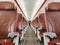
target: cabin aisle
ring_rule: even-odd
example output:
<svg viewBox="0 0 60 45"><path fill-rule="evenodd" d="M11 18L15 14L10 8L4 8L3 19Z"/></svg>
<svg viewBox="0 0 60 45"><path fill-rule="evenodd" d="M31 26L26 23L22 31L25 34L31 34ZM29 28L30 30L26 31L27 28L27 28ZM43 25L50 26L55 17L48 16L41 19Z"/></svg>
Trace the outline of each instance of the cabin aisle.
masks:
<svg viewBox="0 0 60 45"><path fill-rule="evenodd" d="M29 27L26 33L24 38L23 45L39 45L37 41L37 39L33 30Z"/></svg>

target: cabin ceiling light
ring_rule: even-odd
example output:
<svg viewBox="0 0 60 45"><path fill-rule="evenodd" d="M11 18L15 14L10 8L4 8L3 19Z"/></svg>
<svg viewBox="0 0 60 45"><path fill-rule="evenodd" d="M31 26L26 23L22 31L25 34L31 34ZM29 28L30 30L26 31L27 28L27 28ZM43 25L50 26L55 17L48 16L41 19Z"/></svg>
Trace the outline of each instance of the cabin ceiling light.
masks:
<svg viewBox="0 0 60 45"><path fill-rule="evenodd" d="M45 0L17 0L17 1L25 15L28 20L32 20L35 15L35 14L38 10L44 1Z"/></svg>

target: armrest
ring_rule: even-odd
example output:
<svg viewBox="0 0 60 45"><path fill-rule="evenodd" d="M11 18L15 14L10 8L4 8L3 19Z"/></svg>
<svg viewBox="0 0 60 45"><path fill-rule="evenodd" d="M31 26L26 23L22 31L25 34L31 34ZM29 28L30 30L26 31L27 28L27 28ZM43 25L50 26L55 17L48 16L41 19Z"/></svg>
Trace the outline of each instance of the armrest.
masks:
<svg viewBox="0 0 60 45"><path fill-rule="evenodd" d="M23 29L20 30L23 31Z"/></svg>
<svg viewBox="0 0 60 45"><path fill-rule="evenodd" d="M37 30L40 31L43 29L39 27Z"/></svg>
<svg viewBox="0 0 60 45"><path fill-rule="evenodd" d="M19 39L19 33L15 32L12 32L8 34L8 37L11 37L13 42L16 44L14 45L18 45Z"/></svg>
<svg viewBox="0 0 60 45"><path fill-rule="evenodd" d="M44 45L48 45L48 41L49 43L51 38L52 39L58 36L54 33L52 32L45 32L44 34L43 32L44 44Z"/></svg>
<svg viewBox="0 0 60 45"><path fill-rule="evenodd" d="M60 45L60 43L56 43L56 45Z"/></svg>
<svg viewBox="0 0 60 45"><path fill-rule="evenodd" d="M13 41L17 36L16 34L11 40L12 43Z"/></svg>
<svg viewBox="0 0 60 45"><path fill-rule="evenodd" d="M15 32L11 32L13 33L9 33L8 36L9 37L13 38L19 36L19 33Z"/></svg>
<svg viewBox="0 0 60 45"><path fill-rule="evenodd" d="M26 26L22 26L22 29L25 29Z"/></svg>
<svg viewBox="0 0 60 45"><path fill-rule="evenodd" d="M42 32L46 32L46 29L38 29L38 31Z"/></svg>
<svg viewBox="0 0 60 45"><path fill-rule="evenodd" d="M43 34L47 37L54 38L58 36L54 33L52 32L46 32Z"/></svg>
<svg viewBox="0 0 60 45"><path fill-rule="evenodd" d="M23 30L22 26L19 30L22 31L23 31Z"/></svg>
<svg viewBox="0 0 60 45"><path fill-rule="evenodd" d="M32 26L36 29L38 29L40 27L38 26Z"/></svg>
<svg viewBox="0 0 60 45"><path fill-rule="evenodd" d="M23 28L24 30L26 26L24 26Z"/></svg>

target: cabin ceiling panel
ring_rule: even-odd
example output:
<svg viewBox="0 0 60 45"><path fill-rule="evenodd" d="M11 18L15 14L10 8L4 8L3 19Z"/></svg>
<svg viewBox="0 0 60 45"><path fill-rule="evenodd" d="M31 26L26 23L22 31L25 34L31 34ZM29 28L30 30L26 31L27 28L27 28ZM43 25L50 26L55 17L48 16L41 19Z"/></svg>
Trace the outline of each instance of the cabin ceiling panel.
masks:
<svg viewBox="0 0 60 45"><path fill-rule="evenodd" d="M38 10L44 1L45 0L17 0L17 1L19 4L25 15L28 20L29 20L34 17L35 14Z"/></svg>

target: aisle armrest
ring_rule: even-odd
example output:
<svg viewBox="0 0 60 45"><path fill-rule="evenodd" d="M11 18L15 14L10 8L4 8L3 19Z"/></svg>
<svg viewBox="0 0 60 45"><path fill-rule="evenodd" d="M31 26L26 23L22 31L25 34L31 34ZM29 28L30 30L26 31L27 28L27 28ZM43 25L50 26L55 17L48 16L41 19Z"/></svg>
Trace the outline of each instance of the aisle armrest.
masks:
<svg viewBox="0 0 60 45"><path fill-rule="evenodd" d="M8 36L9 37L11 37L12 38L14 43L16 44L14 45L18 45L19 39L19 33L15 32L11 32L13 33L9 33Z"/></svg>
<svg viewBox="0 0 60 45"><path fill-rule="evenodd" d="M49 43L51 38L52 39L58 36L54 33L52 32L45 32L44 34L43 32L44 44L44 45L48 45L48 41Z"/></svg>

